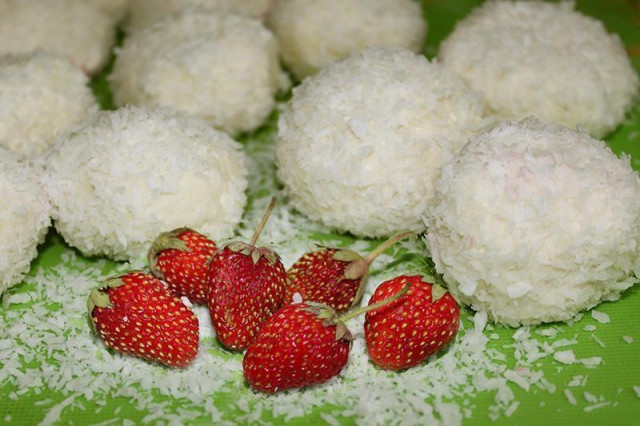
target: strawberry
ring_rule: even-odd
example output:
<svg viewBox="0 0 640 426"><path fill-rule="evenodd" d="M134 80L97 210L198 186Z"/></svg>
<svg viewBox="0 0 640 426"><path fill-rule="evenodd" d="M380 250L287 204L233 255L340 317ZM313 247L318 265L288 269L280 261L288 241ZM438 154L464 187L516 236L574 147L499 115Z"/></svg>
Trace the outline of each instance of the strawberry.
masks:
<svg viewBox="0 0 640 426"><path fill-rule="evenodd" d="M267 321L257 337L249 346L243 360L243 371L245 379L254 389L271 394L289 388L302 387L324 382L339 374L347 363L350 349L351 334L344 323L349 319L364 312L378 308L397 299L407 290L408 286L388 299L338 317L336 311L329 306L310 302L293 304L282 307Z"/></svg>
<svg viewBox="0 0 640 426"><path fill-rule="evenodd" d="M152 276L140 271L133 271L126 274L106 279L100 287L92 290L88 299L88 311L90 323L94 332L100 336L107 346L120 352L173 367L184 367L195 358L198 348L198 321L194 313L184 305L182 301L168 291L163 282Z"/></svg>
<svg viewBox="0 0 640 426"><path fill-rule="evenodd" d="M319 306L301 303L284 306L266 322L257 339L250 344L243 360L243 368L245 379L255 389L263 392L274 393L281 390L324 382L340 373L348 361L350 342L347 335L336 338L336 324L324 325Z"/></svg>
<svg viewBox="0 0 640 426"><path fill-rule="evenodd" d="M368 278L370 265L382 252L398 241L411 235L410 231L395 236L380 245L372 252L364 258L354 251L347 249L325 248L305 254L291 266L287 274L287 293L284 300L291 304L294 293L299 293L304 301L311 301L328 305L339 311L345 310L357 304L360 300Z"/></svg>
<svg viewBox="0 0 640 426"><path fill-rule="evenodd" d="M375 364L384 369L398 370L416 366L451 342L456 335L460 321L458 305L452 296L441 287L424 282L420 276L400 276L383 283L377 288L369 303L374 304L388 297L409 283L410 287L406 295L396 301L366 315L364 327L367 347L370 358Z"/></svg>
<svg viewBox="0 0 640 426"><path fill-rule="evenodd" d="M180 228L160 234L152 244L148 253L148 262L151 273L158 278L165 281L172 292L179 297L184 296L194 303L201 304L207 304L206 274L208 267L208 263L217 250L216 244L204 235L188 228Z"/></svg>
<svg viewBox="0 0 640 426"><path fill-rule="evenodd" d="M280 258L275 252L263 247L256 247L255 244L275 204L274 198L248 245L242 242L231 242L220 250L214 257L209 266L207 283L210 289L208 303L212 322L221 343L230 349L243 350L253 340L264 323L281 306L285 292L286 282L286 273Z"/></svg>

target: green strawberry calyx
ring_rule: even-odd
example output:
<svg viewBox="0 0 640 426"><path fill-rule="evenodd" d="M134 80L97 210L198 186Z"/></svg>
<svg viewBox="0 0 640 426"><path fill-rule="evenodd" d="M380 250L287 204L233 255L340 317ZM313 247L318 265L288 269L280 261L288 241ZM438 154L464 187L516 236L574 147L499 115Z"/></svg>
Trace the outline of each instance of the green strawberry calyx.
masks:
<svg viewBox="0 0 640 426"><path fill-rule="evenodd" d="M170 231L161 233L153 242L148 252L147 256L149 268L153 275L161 279L164 278L163 273L157 268L157 258L159 254L165 250L174 249L184 252L189 252L191 251L186 242L178 238L181 235L185 232L191 229L186 227L181 227Z"/></svg>
<svg viewBox="0 0 640 426"><path fill-rule="evenodd" d="M343 339L348 341L353 340L353 336L350 331L346 326L343 321L340 320L335 310L331 307L322 303L310 302L305 302L306 305L305 310L310 313L317 316L322 322L323 326L328 327L335 326L336 328L335 337L336 341Z"/></svg>
<svg viewBox="0 0 640 426"><path fill-rule="evenodd" d="M437 284L433 284L432 287L432 302L435 302L449 292L446 289L441 286Z"/></svg>
<svg viewBox="0 0 640 426"><path fill-rule="evenodd" d="M279 260L279 256L274 251L269 249L265 247L257 247L250 244L237 241L234 241L225 246L228 250L242 254L251 257L254 264L258 263L260 259L264 257L271 265L275 264Z"/></svg>
<svg viewBox="0 0 640 426"><path fill-rule="evenodd" d="M127 275L138 273L146 273L143 271L128 271L130 272L109 277L102 281L99 287L92 289L88 297L87 304L89 323L93 332L97 333L96 327L93 318L93 314L94 308L112 308L113 306L109 297L109 289L119 287L125 284L122 278Z"/></svg>

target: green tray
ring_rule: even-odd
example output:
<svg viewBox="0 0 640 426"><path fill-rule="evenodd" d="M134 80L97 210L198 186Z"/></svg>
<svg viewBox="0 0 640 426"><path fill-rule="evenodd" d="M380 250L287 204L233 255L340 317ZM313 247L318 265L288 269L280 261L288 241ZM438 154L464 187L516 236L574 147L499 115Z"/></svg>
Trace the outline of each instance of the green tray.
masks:
<svg viewBox="0 0 640 426"><path fill-rule="evenodd" d="M97 258L84 259L51 229L25 282L11 289L3 298L0 318L0 420L12 424L58 423L63 424L237 424L283 423L296 424L400 424L457 423L456 410L463 424L533 425L542 424L640 424L640 325L635 318L640 307L640 290L637 286L625 292L619 301L603 303L594 309L609 316L611 322L601 323L589 312L572 322L517 329L489 325L482 333L474 332L474 312L462 310L464 328L452 346L426 364L402 373L384 373L369 364L362 350L362 337L356 340L348 369L337 379L325 386L273 396L254 395L241 378L241 355L223 350L214 338L204 337L196 365L181 372L111 353L96 339L90 336L84 313L87 291L103 277L133 266ZM249 190L249 204L238 234L246 238L270 195L280 191L270 159L276 119L275 112L264 129L240 139L256 163ZM609 30L619 34L631 53L634 67L640 71L640 5L634 1L578 0L576 8L603 21ZM279 216L299 226L294 235L283 235L267 228L264 243L271 242L276 249L286 246L285 267L314 243L348 246L364 252L376 242L334 234L294 213ZM396 247L375 263L368 290L369 294L378 283L398 273L415 272L433 276L431 264L423 258L424 246L418 239ZM478 1L424 0L424 10L430 26L425 54L433 58L439 43ZM640 107L636 107L626 122L606 140L615 152L631 154L633 168L640 170ZM113 107L106 78L110 70L108 66L91 84L104 109ZM87 359L104 370L122 368L119 374L108 372L86 374ZM571 350L582 363L564 364L558 352ZM197 310L206 337L212 335L205 309ZM354 332L361 332L361 318L348 324ZM102 389L94 394L87 392L89 381ZM529 388L517 378L528 374ZM89 354L74 347L92 348ZM289 211L283 198L280 209ZM541 358L526 360L534 352ZM36 311L38 319L25 315ZM72 301L63 307L59 300Z"/></svg>

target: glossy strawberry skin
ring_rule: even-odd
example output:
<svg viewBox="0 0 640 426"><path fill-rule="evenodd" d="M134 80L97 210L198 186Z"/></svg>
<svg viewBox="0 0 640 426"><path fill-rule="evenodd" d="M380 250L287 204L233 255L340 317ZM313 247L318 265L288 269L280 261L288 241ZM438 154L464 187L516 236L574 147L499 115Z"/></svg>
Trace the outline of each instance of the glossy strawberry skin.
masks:
<svg viewBox="0 0 640 426"><path fill-rule="evenodd" d="M447 292L434 302L432 300L432 285L423 281L420 276L401 276L380 284L371 298L369 304L385 299L397 292L409 281L411 285L407 293L399 299L379 309L367 313L365 317L365 338L369 355L372 361L382 369L399 370L416 366L451 342L456 335L459 325L459 308L452 296Z"/></svg>
<svg viewBox="0 0 640 426"><path fill-rule="evenodd" d="M206 276L209 261L217 251L217 246L211 239L193 230L186 228L181 228L161 235L152 245L149 255L149 265L153 274L167 283L170 290L179 297L186 296L192 303L201 304L207 304L208 289L206 282ZM162 243L181 248L163 248ZM156 246L160 239L160 247ZM181 247L180 242L184 243Z"/></svg>
<svg viewBox="0 0 640 426"><path fill-rule="evenodd" d="M286 273L282 263L275 253L267 256L259 255L256 262L252 256L231 249L227 245L212 260L209 267L208 280L209 291L208 303L212 322L221 343L229 349L244 350L256 336L266 320L281 307L284 298L286 283ZM267 250L253 247L256 250Z"/></svg>
<svg viewBox="0 0 640 426"><path fill-rule="evenodd" d="M266 322L259 335L249 346L243 360L244 377L254 389L267 393L274 393L287 389L307 386L324 382L339 374L347 363L350 349L350 341L343 338L336 340L336 325L323 325L323 320L309 310L309 305L302 303L285 306Z"/></svg>
<svg viewBox="0 0 640 426"><path fill-rule="evenodd" d="M89 298L89 316L95 331L108 347L120 352L173 367L186 367L195 357L198 350L198 321L194 313L184 305L182 301L168 291L164 284L156 278L143 272L131 272L120 277L116 287L108 287L109 278L103 287L93 290ZM100 307L93 301L106 300L111 306Z"/></svg>
<svg viewBox="0 0 640 426"><path fill-rule="evenodd" d="M339 250L331 247L305 254L291 266L287 274L287 293L285 299L286 303L292 303L294 293L299 293L304 301L308 301L326 304L338 311L342 311L351 308L363 278L347 279L344 274L351 261L339 260L334 257Z"/></svg>

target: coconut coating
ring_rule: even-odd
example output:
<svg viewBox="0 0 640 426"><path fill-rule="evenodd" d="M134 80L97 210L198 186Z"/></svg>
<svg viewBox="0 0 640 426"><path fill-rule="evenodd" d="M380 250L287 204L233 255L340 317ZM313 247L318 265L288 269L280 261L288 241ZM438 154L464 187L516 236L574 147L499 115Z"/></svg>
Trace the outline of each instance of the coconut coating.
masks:
<svg viewBox="0 0 640 426"><path fill-rule="evenodd" d="M267 18L268 26L272 29L279 41L282 53L282 60L298 79L314 74L328 64L346 57L352 53L371 46L406 48L418 53L421 49L425 39L427 28L419 3L412 0L276 0Z"/></svg>
<svg viewBox="0 0 640 426"><path fill-rule="evenodd" d="M218 128L233 134L253 130L262 124L275 105L274 96L285 78L279 66L277 40L258 20L235 15L189 10L128 37L118 55L111 78L114 100L117 105L131 104L148 107L161 106L172 110L185 112L203 118Z"/></svg>
<svg viewBox="0 0 640 426"><path fill-rule="evenodd" d="M517 120L533 115L544 121L558 123L574 129L578 126L597 138L603 137L618 125L632 105L638 89L638 77L632 67L623 45L617 35L607 33L602 23L573 10L574 2L551 3L536 1L488 1L459 23L451 35L441 44L438 59L447 67L465 78L473 88L482 92L490 109L500 118Z"/></svg>
<svg viewBox="0 0 640 426"><path fill-rule="evenodd" d="M50 207L43 189L40 184L36 170L14 153L0 146L0 202L0 245L2 252L0 259L0 295L10 287L20 282L28 271L32 260L37 256L37 245L43 241L50 223Z"/></svg>
<svg viewBox="0 0 640 426"><path fill-rule="evenodd" d="M337 229L368 237L386 236L405 230L423 230L421 218L435 192L435 182L439 175L439 167L455 155L474 131L484 124L481 98L466 87L461 79L437 64L407 50L371 48L329 66L294 89L293 96L280 115L276 146L278 173L294 206L305 215Z"/></svg>
<svg viewBox="0 0 640 426"><path fill-rule="evenodd" d="M115 111L98 113L80 127L62 136L56 143L46 159L45 187L52 203L56 227L67 243L77 248L85 255L103 255L116 259L137 259L143 257L155 237L161 232L184 226L196 229L214 239L230 236L240 219L246 200L244 192L247 186L246 158L239 145L224 133L214 130L200 119L177 116L162 112L153 112L135 107L128 107Z"/></svg>
<svg viewBox="0 0 640 426"><path fill-rule="evenodd" d="M0 54L28 52L37 49L49 51L68 57L74 64L89 74L97 70L106 62L115 38L115 30L113 19L85 0L0 0Z"/></svg>
<svg viewBox="0 0 640 426"><path fill-rule="evenodd" d="M271 6L272 0L152 0L130 0L130 14L126 24L127 32L132 33L161 21L173 14L178 13L186 9L195 8L202 10L213 11L224 11L245 16L256 18L263 18Z"/></svg>
<svg viewBox="0 0 640 426"><path fill-rule="evenodd" d="M0 144L21 155L31 157L42 153L54 140L57 133L68 129L78 124L99 108L88 86L88 79L82 71L72 65L66 58L40 51L33 53L0 55Z"/></svg>
<svg viewBox="0 0 640 426"><path fill-rule="evenodd" d="M84 1L92 5L110 17L116 22L120 22L127 14L129 10L130 6L131 0L86 0ZM153 2L146 2L153 4Z"/></svg>
<svg viewBox="0 0 640 426"><path fill-rule="evenodd" d="M556 125L545 125L532 118L518 123L505 123L472 139L455 160L443 166L434 204L429 210L426 242L439 273L443 274L451 292L462 302L478 310L485 310L494 321L514 326L568 320L580 311L594 306L602 300L613 299L636 282L640 267L640 179L630 166L628 158L619 158L601 141L593 139L587 134Z"/></svg>

